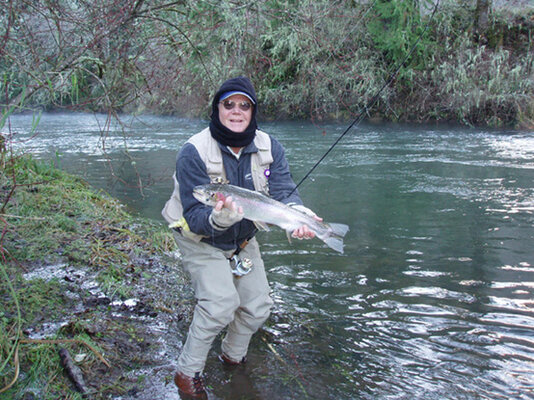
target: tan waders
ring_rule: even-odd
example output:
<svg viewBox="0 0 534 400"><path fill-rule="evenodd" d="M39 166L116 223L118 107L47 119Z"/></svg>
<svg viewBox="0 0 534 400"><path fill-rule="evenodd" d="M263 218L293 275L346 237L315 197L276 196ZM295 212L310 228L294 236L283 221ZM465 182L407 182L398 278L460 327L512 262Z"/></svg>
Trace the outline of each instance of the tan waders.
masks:
<svg viewBox="0 0 534 400"><path fill-rule="evenodd" d="M238 362L245 357L251 337L267 319L273 303L269 295L270 290L256 239L251 239L247 246L241 250L239 257L250 259L253 266L249 273L238 278L232 272L228 258L232 256L233 251L225 252L202 242L196 242L176 233L174 235L182 254L184 268L190 275L197 302L187 338L178 361L178 370L183 374L192 377L203 370L207 356L213 341L219 332L227 326L227 332L222 342L222 353L231 360Z"/></svg>

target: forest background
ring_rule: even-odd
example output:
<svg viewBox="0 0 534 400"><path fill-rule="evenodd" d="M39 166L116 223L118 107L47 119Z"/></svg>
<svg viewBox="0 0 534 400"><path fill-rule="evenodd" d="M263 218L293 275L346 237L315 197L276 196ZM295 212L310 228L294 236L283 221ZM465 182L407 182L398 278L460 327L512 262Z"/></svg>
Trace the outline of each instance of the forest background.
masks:
<svg viewBox="0 0 534 400"><path fill-rule="evenodd" d="M1 0L0 31L0 105L4 119L11 112L30 110L58 110L166 114L190 117L208 117L210 97L223 80L236 75L249 75L255 84L261 104L260 114L263 119L301 118L314 120L349 119L363 112L367 119L419 122L444 121L473 125L507 126L528 128L534 125L534 91L533 58L534 2L527 0L440 0L437 12L432 15L437 0L300 0L231 1L151 0ZM380 93L377 104L366 109L371 99L401 64L395 79ZM416 50L405 60L413 45Z"/></svg>

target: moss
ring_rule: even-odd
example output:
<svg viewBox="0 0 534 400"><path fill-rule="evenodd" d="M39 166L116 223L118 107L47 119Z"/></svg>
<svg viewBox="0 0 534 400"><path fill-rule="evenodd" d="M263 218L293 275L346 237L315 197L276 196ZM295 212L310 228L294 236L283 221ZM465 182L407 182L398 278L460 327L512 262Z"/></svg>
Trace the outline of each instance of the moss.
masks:
<svg viewBox="0 0 534 400"><path fill-rule="evenodd" d="M170 235L162 226L149 221L139 221L128 214L120 203L102 192L97 193L83 180L65 173L51 165L40 164L27 156L13 159L0 174L0 198L5 198L2 213L6 221L6 234L1 246L16 260L36 260L51 257L67 255L78 262L100 265L99 260L105 257L108 263L124 263L128 251L139 246L150 251L167 250L158 247L171 246ZM141 238L152 236L159 238L157 244L153 244ZM137 229L141 226L142 233L129 228L135 225ZM120 244L120 250L114 249ZM14 186L14 192L9 194Z"/></svg>

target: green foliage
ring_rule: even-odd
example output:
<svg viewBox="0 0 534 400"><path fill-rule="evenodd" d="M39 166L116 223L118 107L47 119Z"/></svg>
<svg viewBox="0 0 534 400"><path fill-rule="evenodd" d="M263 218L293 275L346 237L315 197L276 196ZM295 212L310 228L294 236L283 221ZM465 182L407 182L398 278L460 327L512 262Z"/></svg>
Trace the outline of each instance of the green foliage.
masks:
<svg viewBox="0 0 534 400"><path fill-rule="evenodd" d="M422 69L425 67L428 60L428 56L432 52L434 44L429 39L428 35L422 36L425 28L425 22L421 17L421 6L419 1L413 0L378 0L375 5L373 11L374 17L369 20L367 27L375 45L384 55L385 60L392 68L400 65L421 36L421 40L416 44L416 49L411 58L405 63L400 75L403 75L409 68ZM422 2L429 3L427 0Z"/></svg>
<svg viewBox="0 0 534 400"><path fill-rule="evenodd" d="M274 8L270 17L265 23L267 28L262 36L262 53L264 54L265 66L257 72L265 77L258 80L259 91L267 114L279 117L322 118L343 118L359 111L377 90L385 73L377 62L377 55L370 49L365 31L359 23L364 17L365 8L357 7L338 9L342 5L329 2L302 2L300 7L290 8L287 2L274 2L268 2Z"/></svg>
<svg viewBox="0 0 534 400"><path fill-rule="evenodd" d="M21 337L21 331L38 322L46 315L52 318L57 318L62 314L65 303L60 291L58 282L54 280L47 282L40 279L24 280L17 272L17 266L9 265L0 262L0 268L6 273L0 275L0 296L3 306L0 312L0 359L3 363L0 367L0 389L10 382L14 374L14 363L17 355L25 373L25 380L38 382L46 376L52 368L57 374L60 365L51 368L51 364L57 362L57 354L51 346L32 348L27 351L16 350L17 342ZM7 398L20 398L15 395L18 389L13 389L7 392Z"/></svg>
<svg viewBox="0 0 534 400"><path fill-rule="evenodd" d="M428 0L377 0L365 2L341 0L267 0L262 2L190 0L167 2L160 0L149 2L106 0L97 9L89 2L36 2L30 9L20 0L7 3L8 9L1 18L7 27L0 64L3 72L0 88L6 106L22 107L24 100L31 106L105 111L112 115L122 112L147 112L175 114L193 117L208 117L211 97L222 81L235 75L249 75L255 83L260 101L259 114L264 118L345 118L358 114L418 42L412 55L402 67L397 78L380 96L379 102L369 111L369 115L402 120L454 119L458 115L466 115L464 109L452 110L444 88L435 89L437 84L451 85L449 81L436 81L439 75L453 79L451 72L433 73L435 69L454 68L457 56L466 48L475 52L479 49L489 57L503 49L509 51L509 57L496 57L506 64L532 56L532 14L491 14L490 25L482 38L475 33L476 8L471 0L441 0L437 15L430 21L435 2ZM521 118L533 118L531 107L523 107L519 113L510 113L510 106L502 107L506 92L502 92L498 107L481 108L476 120L481 122L517 124ZM521 68L520 77L531 81L528 70ZM503 84L491 87L505 90L510 88ZM475 79L467 84L479 86ZM484 109L490 110L486 120Z"/></svg>
<svg viewBox="0 0 534 400"><path fill-rule="evenodd" d="M432 72L432 79L435 83L438 96L448 99L449 108L447 112L454 112L459 120L468 124L478 124L487 121L493 126L509 125L518 120L518 115L525 112L525 108L532 104L532 94L534 90L534 81L531 74L534 69L534 58L527 58L512 60L510 51L500 48L494 51L489 50L485 47L471 48L466 46L454 57L450 56L446 63L442 64Z"/></svg>

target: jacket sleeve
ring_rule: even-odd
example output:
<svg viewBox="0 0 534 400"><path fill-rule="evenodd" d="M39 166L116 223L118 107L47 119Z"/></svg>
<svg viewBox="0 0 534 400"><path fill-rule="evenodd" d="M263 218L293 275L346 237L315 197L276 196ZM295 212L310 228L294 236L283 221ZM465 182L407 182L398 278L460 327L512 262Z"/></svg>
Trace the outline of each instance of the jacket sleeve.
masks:
<svg viewBox="0 0 534 400"><path fill-rule="evenodd" d="M204 163L201 159L194 145L186 143L179 153L176 164L176 177L179 183L179 189L183 210L183 215L188 224L191 231L198 234L212 237L216 237L224 233L224 231L218 231L213 229L208 219L211 212L212 208L201 203L195 199L192 193L195 186L210 183L210 179L206 171L206 167Z"/></svg>
<svg viewBox="0 0 534 400"><path fill-rule="evenodd" d="M270 167L269 186L270 195L276 200L286 204L293 203L302 205L303 204L295 184L293 180L289 169L289 165L285 156L285 151L282 145L275 139L271 137L271 150L273 158L273 162Z"/></svg>

